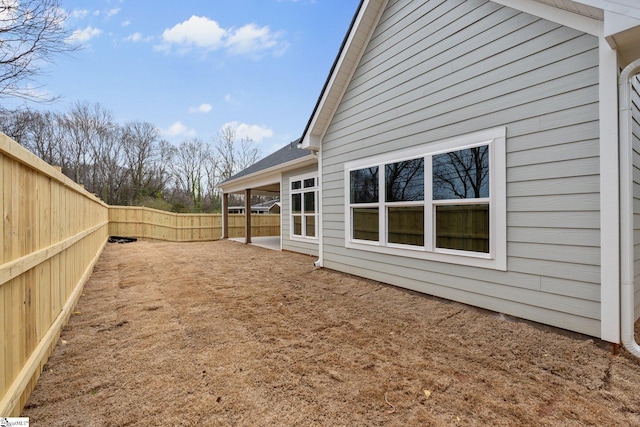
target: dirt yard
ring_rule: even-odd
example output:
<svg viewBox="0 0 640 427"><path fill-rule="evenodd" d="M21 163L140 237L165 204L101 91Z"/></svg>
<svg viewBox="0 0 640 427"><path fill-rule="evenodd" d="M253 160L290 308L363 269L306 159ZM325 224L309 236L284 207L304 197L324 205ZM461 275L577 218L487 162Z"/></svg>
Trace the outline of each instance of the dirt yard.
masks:
<svg viewBox="0 0 640 427"><path fill-rule="evenodd" d="M510 425L527 426L640 425L640 362L624 351L614 357L609 346L596 340L543 328L366 280L311 266L313 258L225 241L205 243L154 243L108 244L23 413L34 426L438 426Z"/></svg>

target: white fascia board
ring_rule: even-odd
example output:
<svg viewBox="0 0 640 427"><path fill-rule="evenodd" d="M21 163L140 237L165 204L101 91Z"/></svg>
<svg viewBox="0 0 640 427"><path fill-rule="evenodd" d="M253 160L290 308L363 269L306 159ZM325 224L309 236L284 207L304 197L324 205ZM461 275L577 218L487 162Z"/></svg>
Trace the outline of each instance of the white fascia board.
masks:
<svg viewBox="0 0 640 427"><path fill-rule="evenodd" d="M622 15L635 18L640 20L640 3L636 0L618 0L614 1L606 0L573 0L574 2L601 9L606 12L607 11L613 12Z"/></svg>
<svg viewBox="0 0 640 427"><path fill-rule="evenodd" d="M491 0L494 2L547 20L589 34L600 37L604 35L603 25L602 21L577 14L545 4L532 0Z"/></svg>
<svg viewBox="0 0 640 427"><path fill-rule="evenodd" d="M231 181L226 182L217 186L225 193L241 192L249 188L257 188L262 186L280 183L281 173L294 169L314 164L318 161L311 153L307 156L284 163L244 176Z"/></svg>
<svg viewBox="0 0 640 427"><path fill-rule="evenodd" d="M360 29L363 17L367 8L372 1L366 0L360 9L358 14L346 41L331 75L330 76L317 108L308 128L308 134L304 135L301 142L301 148L306 149L318 149L321 142L321 137L324 131L323 129L321 134L314 133L319 117L324 109L329 108L333 111L336 107L328 105L329 95L335 84L337 75L339 75L354 39Z"/></svg>
<svg viewBox="0 0 640 427"><path fill-rule="evenodd" d="M322 139L330 121L319 126L318 120L325 114L332 118L352 76L363 54L365 49L386 5L387 0L365 0L354 23L334 68L329 78L324 91L308 127L307 132L302 138L301 148L314 150L318 150ZM354 40L363 30L367 33L362 46L357 53L352 52ZM339 87L339 96L331 96L339 75L341 77L346 74L346 78L341 78L343 87ZM370 25L363 23L365 17L370 20L373 12L375 17ZM351 70L345 73L345 63L354 64ZM355 54L356 58L352 58Z"/></svg>

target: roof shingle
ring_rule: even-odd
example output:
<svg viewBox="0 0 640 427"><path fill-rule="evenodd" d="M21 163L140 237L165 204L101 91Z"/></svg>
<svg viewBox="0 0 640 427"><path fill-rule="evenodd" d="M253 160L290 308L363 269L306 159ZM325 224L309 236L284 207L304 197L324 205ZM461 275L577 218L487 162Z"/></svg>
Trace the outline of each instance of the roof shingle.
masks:
<svg viewBox="0 0 640 427"><path fill-rule="evenodd" d="M298 148L299 139L290 143L273 153L267 156L245 169L239 172L228 179L222 182L222 184L264 170L307 156L312 156L313 154L308 150Z"/></svg>

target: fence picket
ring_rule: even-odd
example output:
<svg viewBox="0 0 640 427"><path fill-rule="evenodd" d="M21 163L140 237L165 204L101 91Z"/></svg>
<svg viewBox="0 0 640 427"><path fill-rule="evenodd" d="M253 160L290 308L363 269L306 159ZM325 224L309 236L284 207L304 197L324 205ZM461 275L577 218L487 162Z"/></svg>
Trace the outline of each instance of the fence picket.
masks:
<svg viewBox="0 0 640 427"><path fill-rule="evenodd" d="M0 221L0 363L0 417L18 416L40 374L41 369L55 345L65 320L70 313L108 237L108 206L63 175L60 171L46 163L4 135L0 133L0 197L2 217Z"/></svg>
<svg viewBox="0 0 640 427"><path fill-rule="evenodd" d="M110 207L62 174L59 169L49 165L4 135L0 134L0 260L0 417L18 416L35 385L43 367L54 348L62 328L67 321L110 235L127 236L156 240L181 241L203 241L220 239L222 232L222 214L178 214L141 207ZM276 236L280 234L280 215L252 215L252 236ZM229 215L229 237L244 237L244 215Z"/></svg>
<svg viewBox="0 0 640 427"><path fill-rule="evenodd" d="M114 236L122 236L140 238L144 239L182 242L191 241L208 241L220 239L222 234L222 214L180 214L143 207L121 206L109 206L109 235ZM266 215L252 215L252 236L256 237L265 236L280 236L280 214L268 214ZM244 237L244 214L229 214L229 237Z"/></svg>

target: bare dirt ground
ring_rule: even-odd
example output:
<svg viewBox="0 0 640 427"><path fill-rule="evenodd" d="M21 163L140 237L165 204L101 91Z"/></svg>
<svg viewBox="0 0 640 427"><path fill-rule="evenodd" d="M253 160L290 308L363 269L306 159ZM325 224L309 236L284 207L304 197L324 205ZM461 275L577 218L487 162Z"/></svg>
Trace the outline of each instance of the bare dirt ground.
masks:
<svg viewBox="0 0 640 427"><path fill-rule="evenodd" d="M106 248L63 335L22 415L30 417L31 426L276 426L323 426L510 425L525 426L640 425L640 362L623 350L616 357L603 342L534 325L328 270L313 268L311 257L274 251L227 241L204 243L154 243L110 244Z"/></svg>

